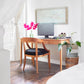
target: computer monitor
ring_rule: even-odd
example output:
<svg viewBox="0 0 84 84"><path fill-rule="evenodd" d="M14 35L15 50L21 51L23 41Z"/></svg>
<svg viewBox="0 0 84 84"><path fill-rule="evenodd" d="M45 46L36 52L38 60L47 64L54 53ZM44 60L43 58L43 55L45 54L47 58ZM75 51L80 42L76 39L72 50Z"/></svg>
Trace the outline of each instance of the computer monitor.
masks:
<svg viewBox="0 0 84 84"><path fill-rule="evenodd" d="M41 36L45 36L45 38L48 38L48 36L54 36L54 23L39 23L38 26L38 35Z"/></svg>

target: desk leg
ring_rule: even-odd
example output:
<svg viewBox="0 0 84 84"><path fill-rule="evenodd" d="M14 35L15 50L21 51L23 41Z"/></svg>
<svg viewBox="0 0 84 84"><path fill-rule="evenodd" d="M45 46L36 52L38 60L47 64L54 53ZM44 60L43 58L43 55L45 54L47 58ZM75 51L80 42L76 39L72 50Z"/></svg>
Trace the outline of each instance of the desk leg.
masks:
<svg viewBox="0 0 84 84"><path fill-rule="evenodd" d="M22 65L22 42L20 42L20 65Z"/></svg>
<svg viewBox="0 0 84 84"><path fill-rule="evenodd" d="M62 71L62 49L61 47L60 54L60 71Z"/></svg>

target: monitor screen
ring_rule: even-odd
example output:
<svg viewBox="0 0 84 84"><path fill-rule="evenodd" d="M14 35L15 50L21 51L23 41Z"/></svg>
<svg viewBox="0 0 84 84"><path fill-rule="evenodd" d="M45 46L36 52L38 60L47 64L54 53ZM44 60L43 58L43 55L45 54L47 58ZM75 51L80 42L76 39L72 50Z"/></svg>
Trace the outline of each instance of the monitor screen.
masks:
<svg viewBox="0 0 84 84"><path fill-rule="evenodd" d="M54 24L52 23L39 23L38 26L38 35L43 36L47 37L46 36L48 37L49 36L54 36Z"/></svg>

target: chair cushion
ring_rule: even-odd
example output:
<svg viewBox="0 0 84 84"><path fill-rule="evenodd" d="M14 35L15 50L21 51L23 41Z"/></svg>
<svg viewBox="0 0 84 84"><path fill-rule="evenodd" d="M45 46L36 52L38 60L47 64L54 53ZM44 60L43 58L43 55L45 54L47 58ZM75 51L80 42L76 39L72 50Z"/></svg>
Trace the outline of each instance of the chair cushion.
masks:
<svg viewBox="0 0 84 84"><path fill-rule="evenodd" d="M25 54L30 55L36 55L36 53L35 48L33 48L25 50ZM48 51L44 50L46 49L38 48L38 55L42 55L48 53Z"/></svg>

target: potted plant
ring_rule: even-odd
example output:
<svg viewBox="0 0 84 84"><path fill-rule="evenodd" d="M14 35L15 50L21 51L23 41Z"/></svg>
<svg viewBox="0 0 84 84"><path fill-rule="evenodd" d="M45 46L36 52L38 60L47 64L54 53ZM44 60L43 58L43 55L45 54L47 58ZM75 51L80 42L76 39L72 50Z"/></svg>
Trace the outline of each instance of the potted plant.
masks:
<svg viewBox="0 0 84 84"><path fill-rule="evenodd" d="M67 43L66 41L61 44L58 44L58 50L60 51L63 45L66 45L67 47L67 57L65 58L66 68L68 68L74 65L78 64L78 59L79 59L77 51L76 53L71 53L72 49L72 46L75 45L78 47L81 47L81 43L82 42L78 41L73 42L72 39L72 35L76 32L72 33L71 34L70 43Z"/></svg>

